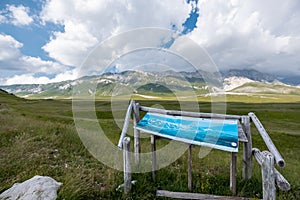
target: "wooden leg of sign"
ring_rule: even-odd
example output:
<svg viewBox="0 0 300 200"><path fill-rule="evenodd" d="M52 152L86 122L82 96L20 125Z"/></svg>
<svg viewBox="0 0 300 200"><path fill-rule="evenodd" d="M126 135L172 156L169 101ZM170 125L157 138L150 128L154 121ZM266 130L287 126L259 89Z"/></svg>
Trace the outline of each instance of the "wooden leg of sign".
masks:
<svg viewBox="0 0 300 200"><path fill-rule="evenodd" d="M231 158L230 173L230 189L233 195L236 195L236 167L237 157L237 153L233 152L231 154Z"/></svg>
<svg viewBox="0 0 300 200"><path fill-rule="evenodd" d="M126 195L130 192L131 188L131 160L130 143L130 139L129 137L125 137L123 141L123 150L124 168L124 192Z"/></svg>
<svg viewBox="0 0 300 200"><path fill-rule="evenodd" d="M152 177L153 181L155 181L156 165L156 137L155 135L151 135L151 143L152 159Z"/></svg>
<svg viewBox="0 0 300 200"><path fill-rule="evenodd" d="M188 187L189 191L192 191L192 145L189 145L188 152Z"/></svg>

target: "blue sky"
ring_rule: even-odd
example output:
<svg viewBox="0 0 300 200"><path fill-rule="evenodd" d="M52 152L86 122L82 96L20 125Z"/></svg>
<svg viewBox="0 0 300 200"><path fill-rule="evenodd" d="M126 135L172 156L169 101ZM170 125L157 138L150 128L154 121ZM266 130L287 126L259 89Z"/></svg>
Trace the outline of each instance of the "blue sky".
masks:
<svg viewBox="0 0 300 200"><path fill-rule="evenodd" d="M207 1L173 0L134 1L90 0L85 1L67 0L63 1L57 0L1 0L0 5L0 53L0 85L4 85L20 83L44 83L60 81L77 78L80 65L84 59L93 48L102 41L113 35L136 28L145 27L156 27L172 29L177 33L184 34L207 50L207 51L219 68L221 70L236 68L240 69L251 68L265 72L286 75L300 75L300 2L296 0L281 1L235 0L228 1L216 0Z"/></svg>
<svg viewBox="0 0 300 200"><path fill-rule="evenodd" d="M22 53L27 55L40 57L44 59L50 59L44 51L41 51L41 47L46 44L50 37L52 31L59 30L63 31L63 27L50 23L48 23L44 26L41 25L39 20L37 16L38 16L42 8L43 2L38 0L30 0L26 1L20 0L15 0L5 1L5 0L0 2L0 10L2 10L2 15L10 15L11 13L7 10L7 6L11 5L18 6L22 5L29 8L28 16L35 16L33 20L34 20L30 26L23 25L17 26L9 22L0 24L0 29L2 33L13 36L16 40L24 44L22 48L20 49Z"/></svg>

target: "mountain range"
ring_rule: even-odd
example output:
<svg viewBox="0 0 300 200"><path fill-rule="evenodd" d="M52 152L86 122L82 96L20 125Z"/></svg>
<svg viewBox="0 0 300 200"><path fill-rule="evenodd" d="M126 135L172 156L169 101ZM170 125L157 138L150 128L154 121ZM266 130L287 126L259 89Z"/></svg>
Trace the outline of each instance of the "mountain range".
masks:
<svg viewBox="0 0 300 200"><path fill-rule="evenodd" d="M201 71L191 72L178 72L172 71L154 72L134 71L112 72L107 72L101 75L95 76L87 76L74 80L70 80L56 83L42 84L28 84L20 85L0 86L0 88L8 92L24 98L72 98L73 93L73 89L80 85L93 85L95 86L83 91L76 90L83 93L80 95L110 96L120 96L133 93L143 96L156 95L188 95L192 92L198 95L208 95L212 93L221 93L225 91L229 94L293 94L300 95L300 77L285 77L285 78L260 72L255 70L239 70L238 69L221 72L221 80L210 78L202 78L205 77L217 77L213 74ZM209 81L208 85L205 81Z"/></svg>

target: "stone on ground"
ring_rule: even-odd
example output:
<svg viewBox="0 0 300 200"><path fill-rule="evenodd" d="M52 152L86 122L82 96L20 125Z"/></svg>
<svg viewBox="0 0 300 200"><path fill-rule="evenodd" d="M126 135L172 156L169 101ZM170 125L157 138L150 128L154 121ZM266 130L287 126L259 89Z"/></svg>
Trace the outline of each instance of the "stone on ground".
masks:
<svg viewBox="0 0 300 200"><path fill-rule="evenodd" d="M59 182L58 182L52 178L47 176L34 176L34 177L21 183L17 183L12 186L12 187L0 194L0 199L11 200L55 200L57 197L57 192L58 188L63 184Z"/></svg>

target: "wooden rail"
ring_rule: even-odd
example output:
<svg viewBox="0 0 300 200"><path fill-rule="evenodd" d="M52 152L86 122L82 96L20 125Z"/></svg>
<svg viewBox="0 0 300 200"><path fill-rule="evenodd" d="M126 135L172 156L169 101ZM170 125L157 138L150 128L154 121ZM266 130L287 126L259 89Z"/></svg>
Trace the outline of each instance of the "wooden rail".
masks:
<svg viewBox="0 0 300 200"><path fill-rule="evenodd" d="M122 146L123 140L125 137L128 129L130 118L130 114L131 116L132 109L134 102L132 99L130 102L130 104L127 110L124 123L120 138L118 144L118 148L121 149L122 149Z"/></svg>
<svg viewBox="0 0 300 200"><path fill-rule="evenodd" d="M192 117L210 118L225 119L231 119L240 120L241 118L241 116L235 115L219 114L213 113L192 112L183 111L173 110L169 110L154 108L144 106L140 106L140 110L147 112L157 113L171 115L176 115Z"/></svg>
<svg viewBox="0 0 300 200"><path fill-rule="evenodd" d="M231 196L220 196L207 194L195 193L178 192L174 192L163 190L157 190L156 192L156 196L161 197L165 197L181 199L195 199L212 200L250 200L250 198L237 197Z"/></svg>
<svg viewBox="0 0 300 200"><path fill-rule="evenodd" d="M283 176L280 172L278 172L276 168L274 168L275 180L276 184L280 190L286 191L290 190L290 185L289 183ZM256 148L254 148L253 147L252 152L256 159L259 164L262 165L264 158L269 152L266 151L260 152L260 150Z"/></svg>
<svg viewBox="0 0 300 200"><path fill-rule="evenodd" d="M253 122L258 130L264 141L270 152L274 155L275 159L276 162L278 166L282 168L283 167L285 166L285 162L274 144L263 126L259 120L254 113L253 114L252 112L248 114L251 118Z"/></svg>

